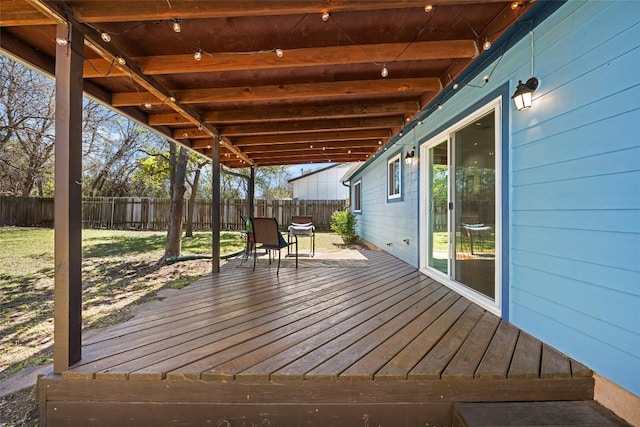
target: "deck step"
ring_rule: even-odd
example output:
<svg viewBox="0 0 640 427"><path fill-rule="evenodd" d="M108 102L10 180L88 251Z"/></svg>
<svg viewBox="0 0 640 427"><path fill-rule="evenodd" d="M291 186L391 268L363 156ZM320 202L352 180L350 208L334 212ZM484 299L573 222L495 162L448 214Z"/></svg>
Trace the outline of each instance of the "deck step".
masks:
<svg viewBox="0 0 640 427"><path fill-rule="evenodd" d="M458 403L454 405L453 418L453 427L503 427L552 426L556 427L573 426L630 426L628 424L603 407L592 401L552 401L550 402L519 402L475 403Z"/></svg>

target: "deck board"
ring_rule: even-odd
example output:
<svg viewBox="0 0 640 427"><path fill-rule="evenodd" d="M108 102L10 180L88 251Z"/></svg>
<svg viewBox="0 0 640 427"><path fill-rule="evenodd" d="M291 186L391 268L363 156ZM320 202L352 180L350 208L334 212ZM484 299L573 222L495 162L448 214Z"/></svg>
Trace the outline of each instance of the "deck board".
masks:
<svg viewBox="0 0 640 427"><path fill-rule="evenodd" d="M409 373L409 378L414 379L439 379L442 373L445 369L465 340L483 315L483 311L478 305L470 305L440 341L436 345Z"/></svg>
<svg viewBox="0 0 640 427"><path fill-rule="evenodd" d="M483 380L496 379L506 379L519 333L518 329L512 325L505 322L501 321L495 334L475 374L475 378Z"/></svg>
<svg viewBox="0 0 640 427"><path fill-rule="evenodd" d="M516 379L539 378L540 366L542 347L542 343L538 340L527 334L520 330L508 375L508 378Z"/></svg>
<svg viewBox="0 0 640 427"><path fill-rule="evenodd" d="M500 321L498 317L486 311L480 320L460 349L455 355L442 374L442 379L472 379L477 368L491 341Z"/></svg>
<svg viewBox="0 0 640 427"><path fill-rule="evenodd" d="M284 266L277 276L274 268L261 266L255 270L237 260L225 264L219 274L207 276L182 290L168 293L166 297L129 321L90 337L84 346L82 360L62 374L49 391L71 411L86 399L133 411L149 402L196 408L210 407L223 413L229 404L278 411L292 404L319 405L326 411L347 410L342 401L359 408L372 404L384 408L411 408L415 415L430 407L440 425L448 423L447 410L454 401L476 401L574 399L593 398L593 379L591 370L502 320L396 258L381 251L363 251L366 264L343 261L296 269Z"/></svg>

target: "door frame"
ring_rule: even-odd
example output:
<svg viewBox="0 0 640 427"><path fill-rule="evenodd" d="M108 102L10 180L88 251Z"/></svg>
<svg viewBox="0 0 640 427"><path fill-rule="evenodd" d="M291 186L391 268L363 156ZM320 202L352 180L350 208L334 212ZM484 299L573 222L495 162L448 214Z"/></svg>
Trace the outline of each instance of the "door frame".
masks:
<svg viewBox="0 0 640 427"><path fill-rule="evenodd" d="M451 268L447 275L429 266L427 261L429 252L428 220L430 193L430 186L428 180L428 162L423 162L420 167L419 190L420 271L430 276L496 315L503 316L503 270L504 256L503 210L504 197L503 186L503 177L505 165L503 161L504 129L506 118L503 117L503 96L500 95L460 116L436 134L430 135L420 144L420 158L428 159L428 150L446 140L448 144L450 159L454 155L451 142L453 133L492 111L495 111L495 192L496 196L495 207L495 273L494 282L496 299L494 300L452 279ZM449 253L449 263L452 256L452 241L452 225L451 211L448 211ZM450 169L449 178L449 196L451 196L452 175Z"/></svg>

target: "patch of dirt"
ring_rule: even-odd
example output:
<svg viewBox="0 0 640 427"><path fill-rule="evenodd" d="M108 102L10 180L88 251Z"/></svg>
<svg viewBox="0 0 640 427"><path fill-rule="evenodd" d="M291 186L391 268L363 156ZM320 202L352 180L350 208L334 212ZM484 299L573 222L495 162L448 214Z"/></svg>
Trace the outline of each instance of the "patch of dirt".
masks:
<svg viewBox="0 0 640 427"><path fill-rule="evenodd" d="M36 387L33 386L9 395L4 396L0 398L0 427L11 427L15 426L28 427L38 426L39 411L36 394Z"/></svg>

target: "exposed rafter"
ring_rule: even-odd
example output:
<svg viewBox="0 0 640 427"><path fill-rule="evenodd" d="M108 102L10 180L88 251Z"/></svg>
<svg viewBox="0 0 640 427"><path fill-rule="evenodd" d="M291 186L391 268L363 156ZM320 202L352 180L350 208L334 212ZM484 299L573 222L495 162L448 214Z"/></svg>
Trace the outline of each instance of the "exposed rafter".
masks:
<svg viewBox="0 0 640 427"><path fill-rule="evenodd" d="M271 52L259 52L243 54L233 53L203 53L201 61L195 61L193 54L169 55L150 57L137 57L133 58L145 75L197 73L286 68L291 67L307 67L333 65L345 65L363 63L402 61L432 60L466 58L473 58L478 52L474 40L446 40L440 41L416 42L407 47L407 43L395 43L359 46L347 46L325 47L287 50L286 54L281 59ZM85 78L110 77L122 77L124 72L113 68L110 62L98 59L89 59L83 68Z"/></svg>
<svg viewBox="0 0 640 427"><path fill-rule="evenodd" d="M321 98L326 99L348 95L386 95L391 96L401 94L419 94L425 92L436 92L443 88L438 78L430 77L419 78L391 79L378 80L346 81L315 83L245 87L193 89L175 91L174 95L181 104L212 103L218 102L271 101L285 98L289 100L298 99L308 100L312 98ZM142 105L146 104L157 105L163 105L163 99L153 95L142 92L124 92L113 94L112 106L118 107Z"/></svg>
<svg viewBox="0 0 640 427"><path fill-rule="evenodd" d="M412 115L420 109L416 101L402 101L400 102L381 102L350 104L341 104L307 107L303 106L297 107L248 109L213 111L203 114L203 120L207 123L211 123L216 125L279 121L284 120L296 120L365 117ZM149 124L154 126L169 125L186 125L190 123L178 114L155 114L149 116Z"/></svg>

